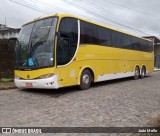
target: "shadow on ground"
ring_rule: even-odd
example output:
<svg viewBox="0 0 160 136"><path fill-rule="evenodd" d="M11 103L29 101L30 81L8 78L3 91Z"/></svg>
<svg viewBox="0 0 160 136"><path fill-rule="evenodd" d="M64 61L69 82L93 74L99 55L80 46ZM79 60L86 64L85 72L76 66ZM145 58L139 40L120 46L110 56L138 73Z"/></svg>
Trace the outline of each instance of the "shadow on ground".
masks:
<svg viewBox="0 0 160 136"><path fill-rule="evenodd" d="M57 98L63 95L65 95L71 93L84 92L89 91L87 90L79 90L77 86L72 86L74 87L68 87L57 89L50 90L44 89L24 89L19 91L23 91L27 93L32 93L38 95L36 94L44 95L48 95L52 97ZM95 91L96 87L98 89L99 87L103 87L108 85L112 85L125 82L134 82L133 77L129 77L129 78L120 79L107 81L96 83L93 84L89 90L90 91L94 90L92 89L93 87ZM148 78L150 78L150 76L145 77ZM138 79L141 80L143 79Z"/></svg>

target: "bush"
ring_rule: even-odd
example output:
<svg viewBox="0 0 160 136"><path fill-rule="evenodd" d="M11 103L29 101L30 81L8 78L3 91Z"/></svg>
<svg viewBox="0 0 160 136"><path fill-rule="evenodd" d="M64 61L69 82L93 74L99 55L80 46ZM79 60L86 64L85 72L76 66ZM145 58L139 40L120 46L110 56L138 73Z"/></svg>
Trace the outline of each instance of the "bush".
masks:
<svg viewBox="0 0 160 136"><path fill-rule="evenodd" d="M6 78L12 78L12 71L9 69L7 69L6 74Z"/></svg>
<svg viewBox="0 0 160 136"><path fill-rule="evenodd" d="M0 78L11 79L13 78L13 70L9 69L8 69L4 72L0 72Z"/></svg>

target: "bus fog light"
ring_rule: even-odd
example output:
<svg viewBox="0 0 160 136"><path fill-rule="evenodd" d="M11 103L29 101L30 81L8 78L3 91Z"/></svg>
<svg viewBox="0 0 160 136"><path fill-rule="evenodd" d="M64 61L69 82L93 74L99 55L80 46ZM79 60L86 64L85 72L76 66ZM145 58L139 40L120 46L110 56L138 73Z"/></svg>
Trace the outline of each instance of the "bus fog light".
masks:
<svg viewBox="0 0 160 136"><path fill-rule="evenodd" d="M53 74L47 74L40 76L39 79L44 79L49 78L55 75Z"/></svg>

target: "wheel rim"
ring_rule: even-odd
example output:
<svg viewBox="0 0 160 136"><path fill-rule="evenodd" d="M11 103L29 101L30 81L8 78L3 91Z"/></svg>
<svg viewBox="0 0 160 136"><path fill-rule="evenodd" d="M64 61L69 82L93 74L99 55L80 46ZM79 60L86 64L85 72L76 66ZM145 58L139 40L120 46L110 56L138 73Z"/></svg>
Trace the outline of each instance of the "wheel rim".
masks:
<svg viewBox="0 0 160 136"><path fill-rule="evenodd" d="M138 78L139 74L139 70L137 68L135 71L135 76L137 76Z"/></svg>
<svg viewBox="0 0 160 136"><path fill-rule="evenodd" d="M142 75L141 73L142 77L145 77L145 69L143 67L142 71Z"/></svg>
<svg viewBox="0 0 160 136"><path fill-rule="evenodd" d="M144 77L145 74L143 69L142 73L142 77Z"/></svg>
<svg viewBox="0 0 160 136"><path fill-rule="evenodd" d="M89 75L85 74L84 74L82 78L82 82L84 85L88 85L90 80L90 79Z"/></svg>

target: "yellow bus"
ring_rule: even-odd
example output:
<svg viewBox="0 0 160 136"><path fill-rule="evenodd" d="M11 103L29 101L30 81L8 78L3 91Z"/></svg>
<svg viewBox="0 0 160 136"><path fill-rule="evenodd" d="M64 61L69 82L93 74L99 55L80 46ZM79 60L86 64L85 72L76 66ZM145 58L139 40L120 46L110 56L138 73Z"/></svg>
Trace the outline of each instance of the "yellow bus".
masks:
<svg viewBox="0 0 160 136"><path fill-rule="evenodd" d="M153 43L150 41L142 38L116 29L103 25L96 23L92 21L68 14L56 14L53 15L36 19L24 25L21 29L19 36L17 40L16 51L15 78L15 83L18 88L20 88L59 89L57 88L72 86L79 86L80 89L84 90L89 89L92 83L116 79L128 77L135 77L133 79L144 78L146 74L153 72L154 67L154 60Z"/></svg>

